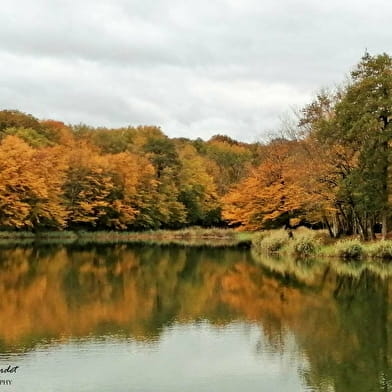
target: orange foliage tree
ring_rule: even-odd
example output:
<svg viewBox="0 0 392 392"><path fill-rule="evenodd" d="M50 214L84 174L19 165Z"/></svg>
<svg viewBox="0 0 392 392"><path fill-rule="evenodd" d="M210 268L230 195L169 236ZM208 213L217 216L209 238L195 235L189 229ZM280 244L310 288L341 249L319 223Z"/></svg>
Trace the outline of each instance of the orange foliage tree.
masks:
<svg viewBox="0 0 392 392"><path fill-rule="evenodd" d="M42 226L47 227L64 227L66 223L67 213L62 197L62 186L67 166L60 147L52 147L35 150L22 140L15 136L6 136L0 144L0 225L9 228L34 228Z"/></svg>
<svg viewBox="0 0 392 392"><path fill-rule="evenodd" d="M252 230L259 229L280 218L283 222L295 216L297 212L301 209L302 204L299 195L301 190L293 180L290 164L293 150L297 147L295 142L277 140L270 144L268 156L259 167L253 170L250 176L232 188L232 189L227 195L223 197L223 217L232 225L242 225L243 228Z"/></svg>

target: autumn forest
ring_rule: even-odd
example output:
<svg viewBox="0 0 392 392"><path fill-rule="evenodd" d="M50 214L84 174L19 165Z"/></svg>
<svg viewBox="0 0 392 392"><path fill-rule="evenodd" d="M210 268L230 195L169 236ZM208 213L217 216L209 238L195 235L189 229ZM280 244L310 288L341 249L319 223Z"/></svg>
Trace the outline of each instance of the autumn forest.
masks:
<svg viewBox="0 0 392 392"><path fill-rule="evenodd" d="M0 228L4 230L121 230L174 229L187 226L220 227L237 227L244 230L279 227L302 223L309 226L326 228L332 236L358 234L364 239L372 239L376 225L382 226L383 236L387 234L391 208L390 141L392 137L392 57L386 54L372 56L366 53L353 69L347 82L338 88L321 91L313 101L295 114L293 125L277 133L267 141L252 143L238 142L227 136L215 135L207 141L167 137L158 126L127 127L116 129L96 128L85 125L67 125L57 120L41 120L17 110L0 111Z"/></svg>

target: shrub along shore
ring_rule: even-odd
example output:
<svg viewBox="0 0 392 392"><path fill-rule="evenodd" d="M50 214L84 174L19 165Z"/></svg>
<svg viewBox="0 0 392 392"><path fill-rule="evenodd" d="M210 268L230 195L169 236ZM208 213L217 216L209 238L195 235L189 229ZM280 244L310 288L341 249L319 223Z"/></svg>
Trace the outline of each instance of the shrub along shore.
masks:
<svg viewBox="0 0 392 392"><path fill-rule="evenodd" d="M321 257L333 257L345 260L356 260L367 259L388 261L392 261L392 240L383 240L372 242L362 242L358 239L354 238L348 238L340 240L332 240L326 231L322 230L312 230L302 227L296 230L287 230L281 229L277 230L265 231L254 234L252 241L252 247L254 251L261 255L274 255L291 256L299 258L304 258L316 256Z"/></svg>

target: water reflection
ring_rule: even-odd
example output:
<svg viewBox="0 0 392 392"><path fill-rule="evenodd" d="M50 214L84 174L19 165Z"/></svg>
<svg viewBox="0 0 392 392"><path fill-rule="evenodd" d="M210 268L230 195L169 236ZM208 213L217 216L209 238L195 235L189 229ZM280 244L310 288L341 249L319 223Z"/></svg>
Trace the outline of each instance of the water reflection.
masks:
<svg viewBox="0 0 392 392"><path fill-rule="evenodd" d="M75 363L88 375L84 390L105 391L94 380L94 370L88 371L91 362L96 369L107 365L115 374L114 381L106 380L105 389L113 381L119 390L132 384L135 390L235 390L241 388L245 391L259 390L360 392L392 390L390 333L390 313L391 307L389 277L391 267L387 265L346 264L313 260L271 259L257 256L246 250L118 245L114 246L46 247L19 247L0 250L0 303L0 350L3 362L16 355L25 361L26 369L24 377L39 373L33 358L49 368L53 379L59 380L56 389L46 384L40 390L66 390L73 386L57 375L56 360L65 367ZM180 370L188 379L175 379ZM131 379L125 367L133 369ZM116 363L118 371L109 363Z"/></svg>
<svg viewBox="0 0 392 392"><path fill-rule="evenodd" d="M250 268L250 255L245 251L210 249L189 250L184 248L130 247L123 245L115 247L63 248L21 248L2 250L0 260L2 271L0 278L0 310L2 315L13 327L8 329L4 323L0 327L1 351L32 348L36 342L70 336L82 337L93 334L100 336L114 331L141 340L156 340L163 327L176 321L199 320L207 319L214 324L221 324L237 318L237 312L229 307L222 299L221 285L230 277L232 269Z"/></svg>

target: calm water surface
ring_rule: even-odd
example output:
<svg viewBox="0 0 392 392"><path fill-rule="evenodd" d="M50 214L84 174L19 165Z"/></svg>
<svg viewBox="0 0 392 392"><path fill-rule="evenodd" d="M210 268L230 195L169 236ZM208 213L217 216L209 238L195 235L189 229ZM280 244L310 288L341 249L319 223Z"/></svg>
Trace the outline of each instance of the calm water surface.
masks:
<svg viewBox="0 0 392 392"><path fill-rule="evenodd" d="M365 392L392 391L391 298L389 265L370 269L362 265L263 259L247 250L116 245L112 246L78 246L15 247L0 249L0 367L19 366L15 375L0 374L0 391L35 392L162 392L225 392L276 391ZM13 381L11 386L1 385L1 379Z"/></svg>

